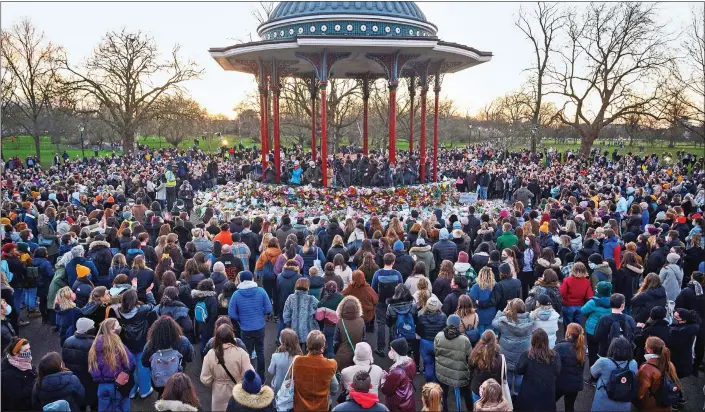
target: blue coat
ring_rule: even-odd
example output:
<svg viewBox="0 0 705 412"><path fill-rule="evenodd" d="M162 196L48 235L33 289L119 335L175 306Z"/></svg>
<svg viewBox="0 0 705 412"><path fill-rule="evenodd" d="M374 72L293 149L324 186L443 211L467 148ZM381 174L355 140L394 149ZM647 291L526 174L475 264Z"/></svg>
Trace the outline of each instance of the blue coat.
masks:
<svg viewBox="0 0 705 412"><path fill-rule="evenodd" d="M76 265L79 264L84 266L90 269L89 280L95 284L98 279L98 271L96 267L91 260L85 257L78 257L70 260L68 264L66 265L67 281L69 285L73 285L77 278Z"/></svg>
<svg viewBox="0 0 705 412"><path fill-rule="evenodd" d="M487 290L483 289L477 284L472 286L469 294L473 301L474 306L478 307L477 311L478 315L478 325L490 326L496 314L497 310L492 300L493 292L492 290ZM479 301L479 305L474 302ZM486 305L488 307L482 307Z"/></svg>
<svg viewBox="0 0 705 412"><path fill-rule="evenodd" d="M33 258L32 266L39 268L39 277L37 285L38 287L38 295L45 295L48 291L49 286L53 278L54 274L54 270L53 266L49 260L45 258L39 257Z"/></svg>
<svg viewBox="0 0 705 412"><path fill-rule="evenodd" d="M615 237L609 237L611 238L606 238L603 242L603 258L606 259L610 258L614 259L614 252L617 247L619 244L619 240Z"/></svg>
<svg viewBox="0 0 705 412"><path fill-rule="evenodd" d="M609 297L591 297L583 306L581 309L582 316L586 317L585 330L587 334L594 335L598 323L601 317L611 313L611 309L609 301Z"/></svg>
<svg viewBox="0 0 705 412"><path fill-rule="evenodd" d="M265 315L272 313L272 306L268 296L264 289L260 287L253 281L246 281L238 284L238 289L233 295L230 300L228 310L229 317L234 321L239 322L242 331L255 331L265 328Z"/></svg>
<svg viewBox="0 0 705 412"><path fill-rule="evenodd" d="M301 182L302 169L300 167L295 169L291 172L291 180L290 178L291 183L300 184Z"/></svg>
<svg viewBox="0 0 705 412"><path fill-rule="evenodd" d="M52 374L47 376L42 379L40 387L33 390L33 407L36 409L42 409L45 405L58 400L66 400L71 407L71 411L79 411L79 406L84 402L85 390L79 379L70 371L65 371Z"/></svg>

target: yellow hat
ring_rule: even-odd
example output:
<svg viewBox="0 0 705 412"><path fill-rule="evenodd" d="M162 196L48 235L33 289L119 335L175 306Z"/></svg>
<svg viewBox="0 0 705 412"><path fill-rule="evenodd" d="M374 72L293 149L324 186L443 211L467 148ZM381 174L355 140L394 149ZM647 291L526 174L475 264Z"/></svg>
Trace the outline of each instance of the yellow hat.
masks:
<svg viewBox="0 0 705 412"><path fill-rule="evenodd" d="M76 266L76 272L78 277L81 278L88 276L90 274L90 270L88 267L78 264Z"/></svg>
<svg viewBox="0 0 705 412"><path fill-rule="evenodd" d="M539 231L544 233L548 233L549 231L548 222L544 222L540 227Z"/></svg>
<svg viewBox="0 0 705 412"><path fill-rule="evenodd" d="M0 219L0 224L5 225L11 225L11 220L5 217Z"/></svg>

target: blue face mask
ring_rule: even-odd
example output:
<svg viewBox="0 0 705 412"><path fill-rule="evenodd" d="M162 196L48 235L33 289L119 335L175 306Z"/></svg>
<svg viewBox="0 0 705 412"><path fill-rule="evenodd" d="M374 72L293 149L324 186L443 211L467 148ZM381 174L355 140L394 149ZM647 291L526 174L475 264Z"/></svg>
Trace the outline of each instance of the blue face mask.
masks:
<svg viewBox="0 0 705 412"><path fill-rule="evenodd" d="M5 316L9 316L12 312L12 307L10 305L6 305L5 309L6 313Z"/></svg>

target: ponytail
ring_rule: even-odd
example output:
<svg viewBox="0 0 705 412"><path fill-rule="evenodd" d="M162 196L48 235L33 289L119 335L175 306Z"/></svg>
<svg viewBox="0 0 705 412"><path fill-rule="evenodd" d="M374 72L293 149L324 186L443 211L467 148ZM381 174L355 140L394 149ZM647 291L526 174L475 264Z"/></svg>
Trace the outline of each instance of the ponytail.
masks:
<svg viewBox="0 0 705 412"><path fill-rule="evenodd" d="M422 389L422 402L423 406L422 411L442 411L443 392L439 384L435 383L426 383Z"/></svg>
<svg viewBox="0 0 705 412"><path fill-rule="evenodd" d="M584 331L581 325L577 323L570 323L566 329L566 339L574 340L575 344L577 357L577 362L579 365L583 365L585 361L585 348L586 344Z"/></svg>
<svg viewBox="0 0 705 412"><path fill-rule="evenodd" d="M656 366L663 376L667 376L675 383L678 388L682 389L682 385L677 375L675 368L671 362L671 358L670 349L665 344L663 340L655 336L647 337L646 345L653 353L659 356Z"/></svg>

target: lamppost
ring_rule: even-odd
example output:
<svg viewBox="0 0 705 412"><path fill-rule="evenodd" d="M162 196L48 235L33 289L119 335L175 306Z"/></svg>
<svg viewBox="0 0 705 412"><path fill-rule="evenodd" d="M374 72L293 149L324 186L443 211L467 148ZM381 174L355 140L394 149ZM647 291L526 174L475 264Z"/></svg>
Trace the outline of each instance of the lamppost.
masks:
<svg viewBox="0 0 705 412"><path fill-rule="evenodd" d="M83 124L80 124L79 127L80 135L80 139L82 154L82 158L85 158L84 142L83 137L84 128Z"/></svg>
<svg viewBox="0 0 705 412"><path fill-rule="evenodd" d="M473 125L471 124L469 124L469 136L468 145L471 145L472 143L472 131Z"/></svg>

